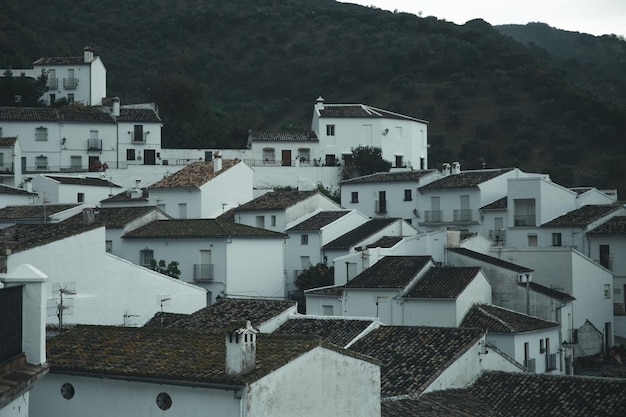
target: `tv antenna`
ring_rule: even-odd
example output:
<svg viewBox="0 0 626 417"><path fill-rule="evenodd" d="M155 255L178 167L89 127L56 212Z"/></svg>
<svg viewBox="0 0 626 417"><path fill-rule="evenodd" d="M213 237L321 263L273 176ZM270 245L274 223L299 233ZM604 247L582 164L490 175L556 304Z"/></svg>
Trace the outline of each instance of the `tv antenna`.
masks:
<svg viewBox="0 0 626 417"><path fill-rule="evenodd" d="M67 282L63 283L54 283L52 286L52 298L50 299L52 306L48 308L48 316L56 315L59 321L58 329L62 330L64 326L64 316L71 315L73 314L74 300L74 296L77 294L76 289L76 282Z"/></svg>
<svg viewBox="0 0 626 417"><path fill-rule="evenodd" d="M130 326L134 326L136 324L132 322L134 318L140 317L140 315L136 314L131 314L129 310L128 310L124 313L123 318L123 323L124 327Z"/></svg>
<svg viewBox="0 0 626 417"><path fill-rule="evenodd" d="M160 318L160 322L161 326L159 327L163 327L164 323L164 306L169 306L172 299L172 297L168 295L157 295L157 302L160 306L160 313L161 311Z"/></svg>

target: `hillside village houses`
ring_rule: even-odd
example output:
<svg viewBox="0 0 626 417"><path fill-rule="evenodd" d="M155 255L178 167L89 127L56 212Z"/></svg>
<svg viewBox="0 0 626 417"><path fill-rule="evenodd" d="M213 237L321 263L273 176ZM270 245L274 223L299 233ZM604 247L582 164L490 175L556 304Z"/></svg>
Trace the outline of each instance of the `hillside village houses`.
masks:
<svg viewBox="0 0 626 417"><path fill-rule="evenodd" d="M332 414L351 415L415 415L429 403L451 410L453 395L477 395L473 401L487 401L486 393L533 373L537 385L556 384L553 375L572 375L578 356L608 356L617 336L626 337L625 281L618 254L626 236L621 227L624 210L615 192L588 187L568 189L552 182L546 174L526 173L517 168L463 170L457 162L429 170L426 121L361 104L328 104L320 96L314 105L311 132L250 131L247 150L170 150L161 148L161 121L153 104L132 104L106 96L106 69L88 48L82 58L47 58L36 61L29 77L48 70L49 84L60 74L67 74L64 90L57 83L46 101L64 99L85 104L76 111L48 108L0 107L0 161L10 168L0 174L0 280L6 288L14 275L34 270L44 295L34 301L47 316L26 326L29 332L41 332L41 326L74 328L49 341L50 372L33 388L32 415L83 415L93 404L109 405L111 396L133 400L116 402L115 415L149 415L170 410L192 415L209 406L230 415L288 415L304 387L308 395L299 404L304 415ZM323 261L334 268L334 285L305 291L307 316L281 313L279 321L293 324L288 336L258 334L258 326L247 325L241 304L219 317L238 321L238 327L161 329L238 298L284 303L295 289L297 272ZM341 181L341 166L350 160L352 147L377 146L392 164L392 172ZM598 382L599 389L616 399L604 416L625 405L623 388ZM177 279L151 269L158 261L177 262ZM313 189L318 185L341 188L341 205ZM0 354L0 363L14 364L14 354L28 350L13 344ZM583 400L586 384L571 376L569 390ZM142 347L111 353L111 339ZM352 339L338 344L338 336L363 323ZM46 358L25 356L28 367L44 365ZM0 393L0 415L13 407ZM80 355L68 353L67 346L85 346ZM236 376L227 374L235 362L243 367ZM155 370L152 364L168 356L163 368ZM156 328L137 328L156 318ZM174 346L189 346L187 353L175 353ZM280 187L296 187L294 191L270 191ZM2 331L10 317L1 314ZM199 358L202 349L217 353ZM112 365L102 373L102 360ZM427 345L439 350L425 354ZM98 83L87 91L78 87Z"/></svg>

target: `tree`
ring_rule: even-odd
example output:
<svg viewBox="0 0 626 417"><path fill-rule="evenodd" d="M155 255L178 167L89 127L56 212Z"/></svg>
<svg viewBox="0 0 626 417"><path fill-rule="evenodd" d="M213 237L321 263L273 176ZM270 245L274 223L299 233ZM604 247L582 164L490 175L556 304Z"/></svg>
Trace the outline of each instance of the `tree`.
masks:
<svg viewBox="0 0 626 417"><path fill-rule="evenodd" d="M334 284L334 266L329 267L326 263L318 263L317 265L313 265L301 272L296 279L295 283L299 290L303 291L308 289L322 287L332 285Z"/></svg>
<svg viewBox="0 0 626 417"><path fill-rule="evenodd" d="M151 262L151 269L152 269L162 274L167 275L173 278L179 279L179 276L181 272L178 268L179 263L176 261L172 261L166 265L166 261L162 259L157 263L154 259Z"/></svg>
<svg viewBox="0 0 626 417"><path fill-rule="evenodd" d="M344 165L342 174L344 179L353 178L359 176L367 175L378 172L387 172L391 169L392 163L382 158L382 149L377 147L365 146L360 146L351 149L352 153L352 158L346 161Z"/></svg>
<svg viewBox="0 0 626 417"><path fill-rule="evenodd" d="M0 80L0 105L4 106L25 107L34 107L43 105L42 96L48 90L47 85L47 75L43 70L41 75L35 79L28 77L23 73L18 77L14 77L12 71L6 70Z"/></svg>

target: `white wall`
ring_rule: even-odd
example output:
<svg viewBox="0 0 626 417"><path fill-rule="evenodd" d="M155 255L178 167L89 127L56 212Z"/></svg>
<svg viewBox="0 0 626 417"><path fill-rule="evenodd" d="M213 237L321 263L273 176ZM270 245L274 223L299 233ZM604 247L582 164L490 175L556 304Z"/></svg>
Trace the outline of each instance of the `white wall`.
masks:
<svg viewBox="0 0 626 417"><path fill-rule="evenodd" d="M561 355L558 351L561 349L558 326L553 328L541 329L535 331L512 334L504 334L491 332L487 334L487 341L495 346L509 356L513 358L522 366L524 366L525 355L524 346L525 342L529 344L529 359L535 359L535 374L542 374L546 373L555 374L565 374L565 370L561 361ZM546 353L552 354L556 354L557 365L557 369L552 371L546 371ZM549 339L550 352L541 353L540 348L540 339Z"/></svg>
<svg viewBox="0 0 626 417"><path fill-rule="evenodd" d="M373 363L321 347L317 347L290 362L288 366L281 367L265 377L251 384L249 390L246 415L258 417L290 417L296 414L303 417L334 416L364 416L379 417L381 412L380 407L380 367Z"/></svg>
<svg viewBox="0 0 626 417"><path fill-rule="evenodd" d="M201 186L201 201L200 218L215 218L227 211L253 199L253 170L244 163L240 162L217 176L207 183Z"/></svg>

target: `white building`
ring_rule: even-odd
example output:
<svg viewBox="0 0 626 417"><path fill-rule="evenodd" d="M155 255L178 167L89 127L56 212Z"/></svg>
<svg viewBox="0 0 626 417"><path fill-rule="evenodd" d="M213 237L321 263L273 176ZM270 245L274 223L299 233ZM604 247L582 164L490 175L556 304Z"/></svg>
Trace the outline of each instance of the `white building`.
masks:
<svg viewBox="0 0 626 417"><path fill-rule="evenodd" d="M32 178L32 190L37 193L46 204L60 204L83 203L95 206L99 204L101 200L109 197L118 192L121 187L105 179L82 176L39 175Z"/></svg>
<svg viewBox="0 0 626 417"><path fill-rule="evenodd" d="M19 175L22 171L21 162L21 147L17 137L2 137L2 128L0 128L0 185L4 184L9 186L16 187L21 183L21 176Z"/></svg>
<svg viewBox="0 0 626 417"><path fill-rule="evenodd" d="M19 206L29 204L31 204L39 199L37 194L23 189L0 184L0 209L9 206ZM0 223L2 222L0 219Z"/></svg>

